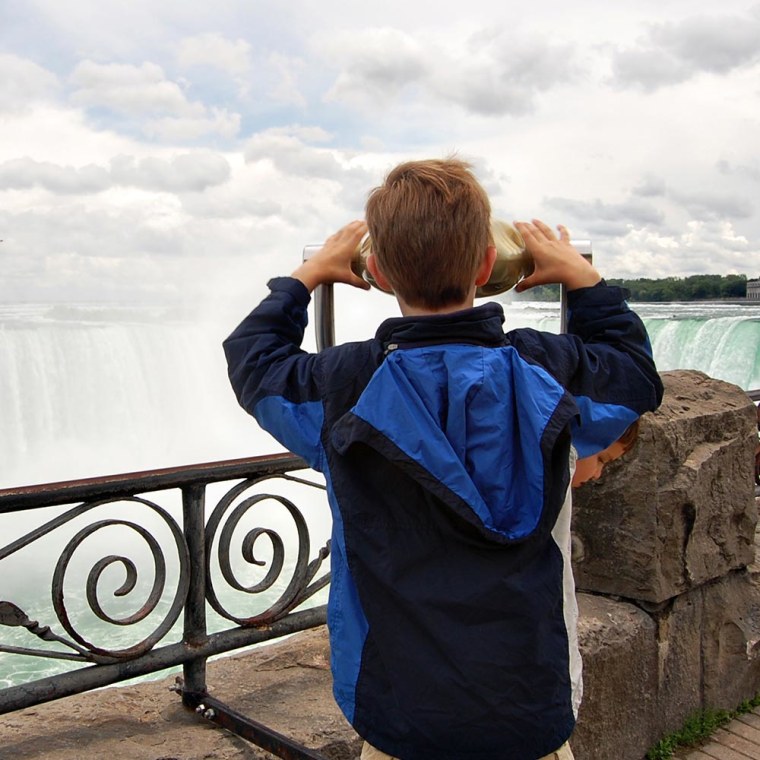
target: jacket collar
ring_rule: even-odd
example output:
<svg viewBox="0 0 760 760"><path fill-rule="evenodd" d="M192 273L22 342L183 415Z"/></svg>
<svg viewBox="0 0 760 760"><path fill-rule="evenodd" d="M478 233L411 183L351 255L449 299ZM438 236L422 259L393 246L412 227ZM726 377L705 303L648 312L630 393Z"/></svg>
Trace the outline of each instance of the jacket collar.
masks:
<svg viewBox="0 0 760 760"><path fill-rule="evenodd" d="M504 345L505 338L503 330L504 316L502 306L494 301L483 305L456 312L437 315L393 318L385 320L379 327L376 333L376 339L381 342L386 350L391 346L396 347L430 345L449 343L471 343L488 346Z"/></svg>

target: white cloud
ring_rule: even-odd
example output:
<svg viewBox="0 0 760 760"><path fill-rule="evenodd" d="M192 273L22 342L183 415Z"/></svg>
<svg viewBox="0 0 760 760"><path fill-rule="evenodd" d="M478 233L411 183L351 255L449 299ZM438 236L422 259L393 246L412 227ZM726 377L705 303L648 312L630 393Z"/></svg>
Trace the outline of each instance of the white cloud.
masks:
<svg viewBox="0 0 760 760"><path fill-rule="evenodd" d="M623 50L617 53L613 62L613 83L622 86L628 86L637 85L647 90L653 90L662 86L673 84L687 80L693 72L684 62L680 61L668 51L657 49Z"/></svg>
<svg viewBox="0 0 760 760"><path fill-rule="evenodd" d="M711 18L697 16L707 6L685 2L618 7L592 0L561 8L542 0L514 19L509 8L446 2L436 14L392 0L379 27L364 6L277 7L255 26L256 8L236 0L213 10L175 2L158 8L140 0L111 13L86 0L76 0L66 9L44 0L18 40L8 33L0 60L0 91L5 97L0 129L0 236L7 269L39 272L45 257L73 256L61 271L84 267L79 257L135 261L156 256L163 277L175 276L174 263L211 256L271 262L274 269L297 258L303 244L316 242L362 211L367 193L398 160L458 153L473 162L498 214L566 222L577 237L590 237L603 262L654 276L680 266L700 272L721 261L718 251L739 251L750 262L760 242L760 215L754 201L760 172L756 157L758 12L729 0ZM137 28L155 10L155 23L141 35L123 35L123 28ZM107 280L107 267L92 266L81 281ZM25 45L44 38L52 43L34 46L34 63ZM690 246L683 236L699 224ZM45 276L52 281L58 271L50 263Z"/></svg>
<svg viewBox="0 0 760 760"><path fill-rule="evenodd" d="M271 136L280 135L295 138L304 143L314 144L315 143L327 143L333 139L333 135L325 129L319 126L311 125L290 124L271 128L267 130L266 134Z"/></svg>
<svg viewBox="0 0 760 760"><path fill-rule="evenodd" d="M180 67L189 68L196 66L206 66L218 69L234 77L247 74L251 70L250 44L241 38L231 40L217 33L206 33L195 36L184 38L178 43L177 58Z"/></svg>
<svg viewBox="0 0 760 760"><path fill-rule="evenodd" d="M229 163L223 156L207 151L181 154L167 160L154 157L148 157L138 160L131 156L118 156L111 160L111 175L117 184L130 185L146 189L179 193L186 192L199 192L211 187L225 183L229 178L231 172Z"/></svg>
<svg viewBox="0 0 760 760"><path fill-rule="evenodd" d="M322 51L342 69L325 97L329 101L343 102L359 107L382 107L399 100L450 104L471 113L489 116L524 113L533 109L535 95L572 79L577 74L578 66L572 44L551 42L545 37L528 34L519 38L504 30L491 28L477 32L454 46L445 44L443 39L415 36L397 29L385 29L337 34L322 43Z"/></svg>
<svg viewBox="0 0 760 760"><path fill-rule="evenodd" d="M109 172L102 167L90 164L83 167L62 166L47 162L36 161L28 157L10 160L0 164L0 189L26 189L36 187L42 187L54 193L69 194L94 193L100 192L111 186Z"/></svg>
<svg viewBox="0 0 760 760"><path fill-rule="evenodd" d="M607 277L640 278L684 277L695 274L715 274L748 273L747 264L760 258L760 245L738 234L731 223L691 221L674 234L664 234L652 228L631 226L626 235L604 241L603 245L595 246L595 263Z"/></svg>
<svg viewBox="0 0 760 760"><path fill-rule="evenodd" d="M244 155L247 162L266 160L271 162L285 174L310 178L340 181L344 173L343 168L332 151L325 149L317 149L309 147L295 137L286 134L264 133L254 137L246 144Z"/></svg>
<svg viewBox="0 0 760 760"><path fill-rule="evenodd" d="M35 161L29 157L9 160L0 164L0 189L24 189L39 187L56 194L87 194L103 192L114 186L135 187L151 191L186 192L198 192L227 181L230 175L230 166L224 157L207 151L199 151L191 154L181 154L168 159L153 157L138 159L132 156L121 155L112 159L109 168L92 164L80 167L58 165L50 162Z"/></svg>
<svg viewBox="0 0 760 760"><path fill-rule="evenodd" d="M153 63L145 62L138 66L127 64L101 64L90 61L83 61L77 65L69 79L75 90L72 96L73 102L86 106L108 108L119 113L135 116L158 114L196 115L203 114L203 105L190 103L178 85L167 80L161 67Z"/></svg>
<svg viewBox="0 0 760 760"><path fill-rule="evenodd" d="M748 198L730 193L724 193L709 191L691 190L689 191L673 191L668 195L671 199L680 204L694 217L702 220L713 219L722 220L727 218L736 219L750 218L755 208Z"/></svg>
<svg viewBox="0 0 760 760"><path fill-rule="evenodd" d="M664 213L654 205L634 198L619 203L605 202L598 198L590 201L564 198L549 198L546 203L581 224L582 228L593 234L598 234L608 237L616 235L625 235L632 226L658 225L664 221Z"/></svg>
<svg viewBox="0 0 760 760"><path fill-rule="evenodd" d="M472 112L485 115L520 114L532 110L535 95L570 80L576 75L577 67L573 46L566 43L554 43L543 37L528 35L516 37L503 30L490 29L471 36L462 54L446 61L448 71L439 74L434 86L440 98L454 102Z"/></svg>
<svg viewBox="0 0 760 760"><path fill-rule="evenodd" d="M377 173L358 162L346 151L312 146L304 143L295 136L275 132L258 135L245 144L245 162L266 162L271 164L281 176L288 179L299 178L304 197L311 197L323 192L346 208L346 214L356 215L362 212L368 191L377 181ZM304 179L309 185L303 185ZM349 221L345 215L343 221Z"/></svg>
<svg viewBox="0 0 760 760"><path fill-rule="evenodd" d="M189 100L178 84L167 79L162 68L155 64L146 62L139 66L124 64L100 64L90 61L84 61L77 65L70 78L71 84L76 88L72 95L72 102L91 108L105 108L134 119L142 119L141 128L147 136L170 141L187 142L211 134L216 134L229 139L236 136L240 128L240 115L225 108L207 107L201 102Z"/></svg>
<svg viewBox="0 0 760 760"><path fill-rule="evenodd" d="M0 113L19 110L29 106L37 101L48 99L58 93L60 88L58 77L54 74L30 60L10 53L0 53Z"/></svg>
<svg viewBox="0 0 760 760"><path fill-rule="evenodd" d="M620 50L613 57L613 82L620 86L637 86L650 90L684 81L701 72L725 74L737 68L754 64L760 61L760 14L755 13L747 16L692 16L676 22L653 23L636 48Z"/></svg>
<svg viewBox="0 0 760 760"><path fill-rule="evenodd" d="M760 161L755 158L751 158L746 163L735 165L731 162L724 159L720 160L717 165L718 170L723 174L728 175L733 175L747 177L755 181L760 181Z"/></svg>
<svg viewBox="0 0 760 760"><path fill-rule="evenodd" d="M283 55L276 52L269 56L268 62L277 75L276 80L270 89L269 95L275 102L293 105L302 109L307 106L307 101L299 86L299 78L308 66L303 59Z"/></svg>
<svg viewBox="0 0 760 760"><path fill-rule="evenodd" d="M654 26L651 34L652 42L669 50L681 60L692 66L694 70L718 73L725 73L737 67L758 61L760 57L760 18L736 16L696 16L677 23L670 23Z"/></svg>
<svg viewBox="0 0 760 760"><path fill-rule="evenodd" d="M324 40L320 46L324 54L342 69L325 97L327 101L344 101L382 105L400 95L401 91L428 77L432 50L427 49L412 36L398 29L383 28L351 32L339 32Z"/></svg>
<svg viewBox="0 0 760 760"><path fill-rule="evenodd" d="M219 135L224 138L231 139L237 136L240 130L241 122L240 114L231 112L226 109L213 107L193 116L167 117L145 120L143 130L147 136L161 139L170 142L192 142L208 135Z"/></svg>

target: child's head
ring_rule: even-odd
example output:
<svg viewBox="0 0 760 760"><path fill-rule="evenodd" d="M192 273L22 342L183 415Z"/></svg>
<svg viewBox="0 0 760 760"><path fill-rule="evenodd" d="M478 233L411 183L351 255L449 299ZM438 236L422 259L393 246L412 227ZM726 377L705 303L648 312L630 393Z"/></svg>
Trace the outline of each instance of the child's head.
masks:
<svg viewBox="0 0 760 760"><path fill-rule="evenodd" d="M371 192L366 205L366 218L374 252L381 270L398 296L411 306L435 310L462 303L467 298L490 243L490 204L487 195L465 161L450 159L406 162L396 167L387 175L384 183Z"/></svg>
<svg viewBox="0 0 760 760"><path fill-rule="evenodd" d="M591 456L582 458L577 460L572 480L572 486L577 487L589 481L598 479L601 475L606 464L623 456L635 443L639 430L639 421L637 420L630 425L619 439L602 451Z"/></svg>

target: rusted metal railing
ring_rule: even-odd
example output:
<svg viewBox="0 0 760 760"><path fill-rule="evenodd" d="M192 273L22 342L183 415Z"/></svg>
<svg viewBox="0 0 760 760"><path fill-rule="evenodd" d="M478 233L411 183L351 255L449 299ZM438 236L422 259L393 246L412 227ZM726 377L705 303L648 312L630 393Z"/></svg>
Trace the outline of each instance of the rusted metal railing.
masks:
<svg viewBox="0 0 760 760"><path fill-rule="evenodd" d="M51 620L34 620L27 610L45 591L36 587L22 598L9 598L10 583L0 583L0 653L77 662L81 667L0 690L0 714L182 665L184 671L177 688L184 703L204 716L283 758L319 758L318 754L237 713L206 693L206 660L210 657L325 623L325 605L295 611L329 583L329 574L322 566L329 553L329 541L311 557L309 528L300 510L281 490L324 489L323 485L291 473L307 468L303 461L289 453L176 468L11 489L0 490L0 515L15 514L19 524L33 522L33 528L0 549L0 578L4 577L4 566L26 552L42 557L47 544L61 533L63 545L47 585L51 600ZM68 590L73 582L84 589L80 603L105 629L134 630L138 641L121 646L80 630ZM265 504L280 510L298 541L283 541L278 528L264 527L255 521ZM146 571L129 555L130 545L122 539L110 546L102 537L109 530L135 538L149 566ZM142 600L142 586L146 592L142 605L126 614L116 615L108 603L131 597ZM92 551L96 545L96 561L85 560L90 571L72 580L76 556ZM226 599L225 589L246 598L246 614L235 613ZM121 572L125 578L107 601L100 592L106 581ZM250 586L240 581L240 563L264 576ZM206 502L211 484L227 489L207 514ZM226 629L209 632L207 621L209 610ZM266 608L250 615L251 601L256 594ZM232 546L240 542L241 553L232 561ZM157 498L175 502L174 507L156 503ZM147 517L138 522L134 514L139 508ZM51 517L49 507L64 507Z"/></svg>

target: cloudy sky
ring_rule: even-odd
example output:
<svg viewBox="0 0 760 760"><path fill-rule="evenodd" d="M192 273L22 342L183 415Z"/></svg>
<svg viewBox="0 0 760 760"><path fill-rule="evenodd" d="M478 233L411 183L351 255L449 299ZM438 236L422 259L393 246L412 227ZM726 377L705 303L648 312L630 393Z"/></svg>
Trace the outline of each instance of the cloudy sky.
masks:
<svg viewBox="0 0 760 760"><path fill-rule="evenodd" d="M569 226L573 237L592 239L597 266L608 276L684 276L696 273L760 273L760 6L749 1L645 0L624 4L598 0L535 0L528 4L441 0L435 5L396 0L367 4L328 0L186 2L182 0L2 0L0 20L0 302L108 300L197 302L232 297L296 266L304 244L317 243L348 220L361 216L367 193L398 160L457 154L473 162L499 217L509 220L537 217Z"/></svg>

